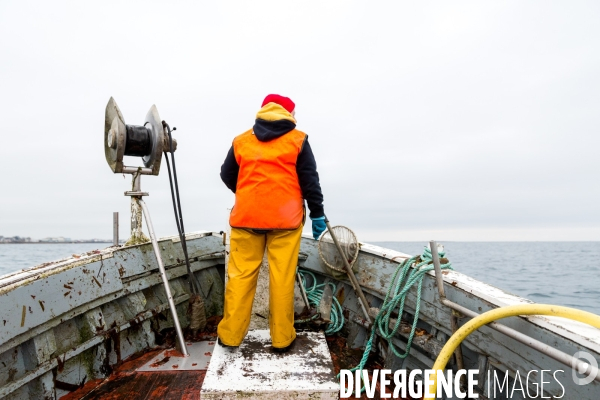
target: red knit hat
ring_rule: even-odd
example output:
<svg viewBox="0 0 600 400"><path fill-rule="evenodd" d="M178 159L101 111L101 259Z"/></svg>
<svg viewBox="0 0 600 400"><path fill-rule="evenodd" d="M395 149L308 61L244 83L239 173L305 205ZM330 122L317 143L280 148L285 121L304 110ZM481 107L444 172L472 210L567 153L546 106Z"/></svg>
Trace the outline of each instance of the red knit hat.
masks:
<svg viewBox="0 0 600 400"><path fill-rule="evenodd" d="M272 102L280 105L284 108L290 113L292 113L295 107L295 104L290 98L286 97L276 94L270 94L265 97L261 106L262 107L263 107L267 104Z"/></svg>

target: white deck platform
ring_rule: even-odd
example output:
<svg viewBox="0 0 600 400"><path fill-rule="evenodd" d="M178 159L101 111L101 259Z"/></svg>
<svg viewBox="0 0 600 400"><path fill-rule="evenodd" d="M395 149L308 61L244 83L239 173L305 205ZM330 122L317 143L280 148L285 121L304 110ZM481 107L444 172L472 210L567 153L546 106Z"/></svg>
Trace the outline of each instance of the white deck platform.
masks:
<svg viewBox="0 0 600 400"><path fill-rule="evenodd" d="M294 344L288 352L281 354L273 352L268 330L256 330L249 332L241 346L235 349L215 345L212 357L201 391L202 399L323 399L337 399L339 394L339 384L333 372L333 366L324 335L316 332L299 332Z"/></svg>

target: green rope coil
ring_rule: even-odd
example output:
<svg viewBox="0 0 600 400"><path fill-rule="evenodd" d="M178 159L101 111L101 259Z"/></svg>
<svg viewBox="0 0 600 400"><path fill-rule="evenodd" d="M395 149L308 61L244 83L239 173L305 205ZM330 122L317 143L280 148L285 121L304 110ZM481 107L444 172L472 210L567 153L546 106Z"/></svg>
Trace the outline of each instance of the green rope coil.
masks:
<svg viewBox="0 0 600 400"><path fill-rule="evenodd" d="M317 284L317 280L314 274L310 271L298 269L298 273L300 274L301 280L306 292L309 303L313 307L318 308L322 297L325 285L330 285L333 293L335 293L337 289L336 284L329 282L321 284ZM325 331L325 335L330 335L339 331L343 327L344 321L343 310L338 300L334 295L333 299L330 317L331 322ZM293 321L296 324L309 322L318 318L319 314L317 313L310 318ZM307 279L308 275L311 279L311 285L308 284Z"/></svg>
<svg viewBox="0 0 600 400"><path fill-rule="evenodd" d="M431 250L427 247L425 247L422 255L413 257L406 260L397 267L383 303L378 314L373 323L369 339L365 346L365 350L359 364L350 370L353 372L358 369L362 370L366 362L371 351L376 333L388 341L389 346L395 355L400 358L406 358L409 354L416 330L420 309L422 287L424 275L429 271L433 270ZM410 333L408 338L405 352L401 353L394 345L391 339L399 330L404 309L406 297L411 288L416 285L417 287L416 303L414 317ZM398 317L394 326L390 330L390 318L393 311L397 313ZM441 265L442 270L453 269L449 261ZM445 252L439 250L439 257L444 258Z"/></svg>

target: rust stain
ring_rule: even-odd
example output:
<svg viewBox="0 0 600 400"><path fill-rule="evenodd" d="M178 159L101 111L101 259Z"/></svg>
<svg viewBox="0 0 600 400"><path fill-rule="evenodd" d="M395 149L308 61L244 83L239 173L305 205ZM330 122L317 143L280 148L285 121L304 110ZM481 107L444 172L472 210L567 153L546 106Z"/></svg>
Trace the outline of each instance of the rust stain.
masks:
<svg viewBox="0 0 600 400"><path fill-rule="evenodd" d="M26 313L26 307L24 304L22 308L22 312L21 325L19 326L23 327L25 323Z"/></svg>
<svg viewBox="0 0 600 400"><path fill-rule="evenodd" d="M32 299L35 299L37 297L35 295L31 295Z"/></svg>
<svg viewBox="0 0 600 400"><path fill-rule="evenodd" d="M69 291L65 293L64 292L64 297L68 296L71 292Z"/></svg>
<svg viewBox="0 0 600 400"><path fill-rule="evenodd" d="M86 394L91 392L98 387L104 382L104 379L96 379L87 381L84 385L74 392L68 393L61 398L61 400L78 400L84 398Z"/></svg>
<svg viewBox="0 0 600 400"><path fill-rule="evenodd" d="M172 366L173 369L177 369L178 367L178 365L176 364Z"/></svg>
<svg viewBox="0 0 600 400"><path fill-rule="evenodd" d="M338 291L338 292L335 296L340 304L344 304L343 303L345 299L345 288L342 286Z"/></svg>
<svg viewBox="0 0 600 400"><path fill-rule="evenodd" d="M207 352L205 353L204 354L204 355L209 357L213 355L212 354L211 352Z"/></svg>
<svg viewBox="0 0 600 400"><path fill-rule="evenodd" d="M102 285L101 284L95 276L92 276L93 279L96 284L100 287L102 287Z"/></svg>
<svg viewBox="0 0 600 400"><path fill-rule="evenodd" d="M154 363L150 364L150 367L155 368L156 368L167 363L170 359L170 357L166 357Z"/></svg>
<svg viewBox="0 0 600 400"><path fill-rule="evenodd" d="M9 368L8 373L8 377L7 381L10 382L14 381L16 373L18 372L18 370L14 368Z"/></svg>
<svg viewBox="0 0 600 400"><path fill-rule="evenodd" d="M390 261L395 261L399 263L403 262L406 258L402 256L395 256L391 258ZM387 256L385 255L387 254L383 254L383 257ZM402 260L397 260L395 259L399 258Z"/></svg>
<svg viewBox="0 0 600 400"><path fill-rule="evenodd" d="M62 285L65 286L63 287L70 290L74 289L72 287L66 284Z"/></svg>
<svg viewBox="0 0 600 400"><path fill-rule="evenodd" d="M43 311L45 311L44 302L45 301L40 300L39 303L42 310Z"/></svg>
<svg viewBox="0 0 600 400"><path fill-rule="evenodd" d="M192 363L192 367L197 366L197 363Z"/></svg>
<svg viewBox="0 0 600 400"><path fill-rule="evenodd" d="M121 355L120 334L120 333L117 329L117 325L115 320L111 325L111 330L109 334L110 338L112 339L113 345L113 349L115 352L117 359L117 365L121 364L122 360Z"/></svg>
<svg viewBox="0 0 600 400"><path fill-rule="evenodd" d="M56 358L57 360L58 368L58 372L62 372L64 368L65 362L65 358L61 359L60 356ZM63 356L66 357L66 354Z"/></svg>
<svg viewBox="0 0 600 400"><path fill-rule="evenodd" d="M172 350L166 350L164 353L165 357L183 357L183 356L180 352L175 349L170 349Z"/></svg>

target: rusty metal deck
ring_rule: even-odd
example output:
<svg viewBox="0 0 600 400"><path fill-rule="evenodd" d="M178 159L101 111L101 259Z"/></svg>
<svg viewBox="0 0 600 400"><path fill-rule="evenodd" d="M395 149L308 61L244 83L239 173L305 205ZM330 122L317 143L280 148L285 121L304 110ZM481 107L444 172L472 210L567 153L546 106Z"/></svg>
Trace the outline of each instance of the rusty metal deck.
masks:
<svg viewBox="0 0 600 400"><path fill-rule="evenodd" d="M200 398L200 390L207 370L183 371L175 370L171 371L149 372L139 372L139 368L163 353L163 350L154 350L134 360L125 362L111 374L110 379L91 381L80 389L62 397L61 400L114 400L118 399L137 400L161 399L168 400L196 400Z"/></svg>
<svg viewBox="0 0 600 400"><path fill-rule="evenodd" d="M62 400L114 400L118 399L137 400L152 400L156 399L175 400L201 399L200 391L205 379L206 370L198 371L184 371L177 369L172 371L140 372L142 367L152 361L164 357L165 349L156 349L139 356L135 356L123 362L119 367L114 369L109 378L89 381L82 387L60 398ZM331 353L333 364L332 375L337 374L341 368L351 368L358 363L362 355L362 351L347 348L345 337L334 336L327 338L327 346ZM382 369L384 367L372 359L368 364L368 368ZM368 399L364 393L359 399ZM349 399L357 399L355 396Z"/></svg>

